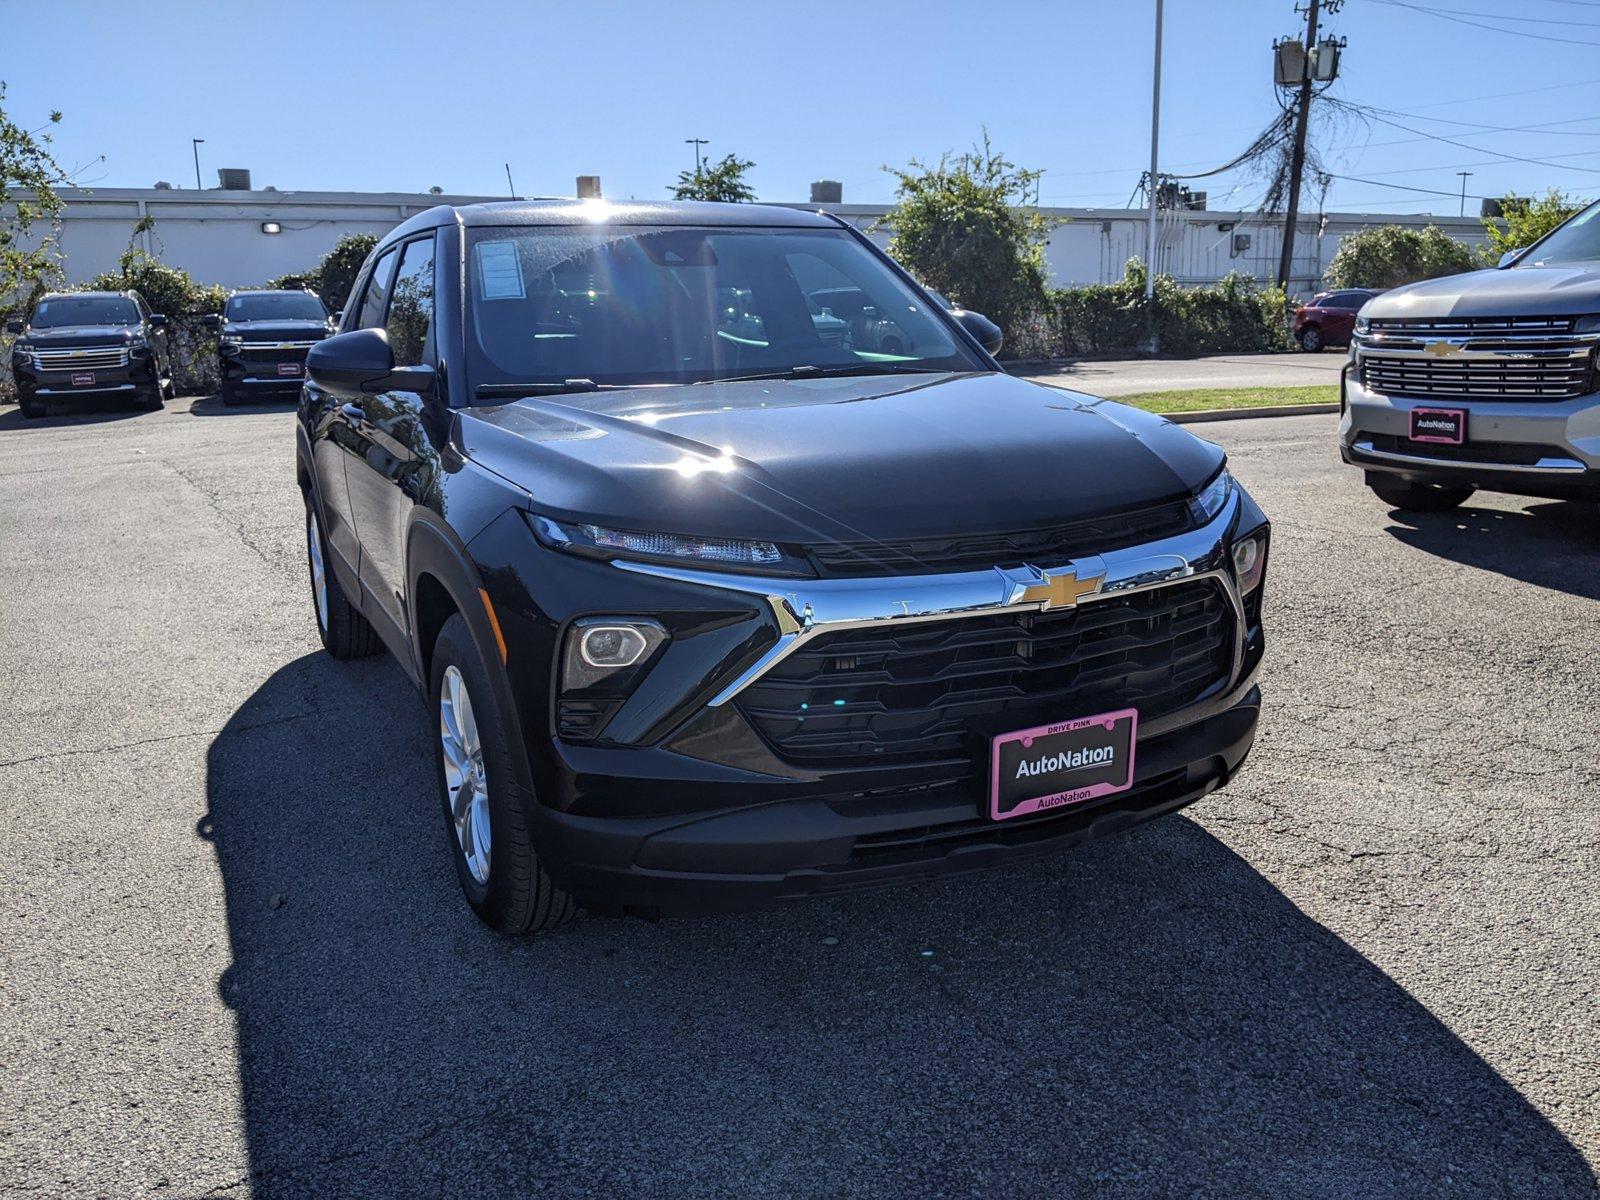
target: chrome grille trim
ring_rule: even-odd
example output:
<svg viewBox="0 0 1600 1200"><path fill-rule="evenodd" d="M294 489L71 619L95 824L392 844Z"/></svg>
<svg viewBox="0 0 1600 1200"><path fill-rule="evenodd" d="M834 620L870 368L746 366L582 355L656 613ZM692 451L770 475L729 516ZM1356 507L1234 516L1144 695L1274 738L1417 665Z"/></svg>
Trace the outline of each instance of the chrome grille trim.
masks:
<svg viewBox="0 0 1600 1200"><path fill-rule="evenodd" d="M1375 334L1426 336L1478 336L1498 334L1549 336L1572 333L1576 317L1513 317L1503 318L1469 317L1465 318L1372 318L1369 322L1369 330Z"/></svg>
<svg viewBox="0 0 1600 1200"><path fill-rule="evenodd" d="M1048 603L1011 603L1017 584L1001 568L934 575L804 579L768 578L619 560L612 565L633 572L761 597L770 609L781 632L774 645L708 702L711 708L725 704L801 646L829 632L875 626L883 622L922 622L1043 610ZM1241 680L1248 624L1242 600L1228 566L1226 539L1243 502L1235 491L1212 521L1190 532L1049 567L1045 573L1070 572L1078 579L1100 579L1098 590L1077 600L1078 605L1189 580L1215 579L1227 597L1234 621L1230 688Z"/></svg>
<svg viewBox="0 0 1600 1200"><path fill-rule="evenodd" d="M126 367L130 360L127 347L77 347L75 348L49 349L34 348L31 353L39 369L52 371L108 369Z"/></svg>

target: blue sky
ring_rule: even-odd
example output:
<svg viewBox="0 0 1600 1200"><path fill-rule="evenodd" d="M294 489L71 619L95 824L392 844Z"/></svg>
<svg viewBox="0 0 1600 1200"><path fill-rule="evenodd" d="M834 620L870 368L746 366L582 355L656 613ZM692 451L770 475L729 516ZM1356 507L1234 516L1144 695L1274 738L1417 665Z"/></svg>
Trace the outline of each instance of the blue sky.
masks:
<svg viewBox="0 0 1600 1200"><path fill-rule="evenodd" d="M507 160L519 194L570 194L577 173L600 173L608 197L658 197L693 157L685 137L707 137L711 156L734 151L758 164L751 177L761 199L804 200L812 178L842 179L847 202L888 201L893 184L881 167L968 146L987 128L994 144L1022 165L1046 169L1040 194L1045 203L1123 207L1148 156L1152 0L956 3L932 0L823 5L744 3L369 3L361 0L113 5L57 1L8 5L4 20L8 52L0 66L14 117L37 124L54 107L66 114L55 139L59 160L102 186L194 185L190 137L205 137L201 162L208 187L218 166L250 167L258 187L504 193ZM1561 187L1581 195L1600 195L1600 0L1349 0L1327 25L1350 40L1335 96L1388 110L1393 125L1345 123L1327 143L1333 171L1373 182L1335 181L1327 208L1377 212L1457 212L1458 170L1471 170L1469 194ZM1301 27L1290 0L1167 0L1162 169L1201 171L1229 160L1277 110L1270 83L1270 41ZM1255 205L1261 187L1228 175L1204 182L1215 208ZM1400 192L1379 183L1439 190L1450 196ZM1480 127L1535 126L1515 133Z"/></svg>

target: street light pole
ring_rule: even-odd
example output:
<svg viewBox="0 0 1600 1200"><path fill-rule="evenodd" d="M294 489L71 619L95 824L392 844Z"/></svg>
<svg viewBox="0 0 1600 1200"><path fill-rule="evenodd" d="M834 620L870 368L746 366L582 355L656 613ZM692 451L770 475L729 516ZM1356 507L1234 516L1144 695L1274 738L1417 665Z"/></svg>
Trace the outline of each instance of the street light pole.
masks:
<svg viewBox="0 0 1600 1200"><path fill-rule="evenodd" d="M205 139L192 138L192 148L194 156L194 160L197 190L203 190L198 155L198 145L203 143Z"/></svg>
<svg viewBox="0 0 1600 1200"><path fill-rule="evenodd" d="M685 143L694 145L695 151L695 178L698 184L702 174L701 153L701 146L708 144L708 139L698 138L685 139Z"/></svg>
<svg viewBox="0 0 1600 1200"><path fill-rule="evenodd" d="M1459 215L1464 217L1465 207L1467 180L1474 172L1466 171L1460 171L1456 173L1462 179L1461 192L1461 197Z"/></svg>
<svg viewBox="0 0 1600 1200"><path fill-rule="evenodd" d="M1164 0L1156 0L1150 164L1148 180L1149 196L1147 231L1145 296L1148 303L1153 297L1156 266L1159 124Z"/></svg>

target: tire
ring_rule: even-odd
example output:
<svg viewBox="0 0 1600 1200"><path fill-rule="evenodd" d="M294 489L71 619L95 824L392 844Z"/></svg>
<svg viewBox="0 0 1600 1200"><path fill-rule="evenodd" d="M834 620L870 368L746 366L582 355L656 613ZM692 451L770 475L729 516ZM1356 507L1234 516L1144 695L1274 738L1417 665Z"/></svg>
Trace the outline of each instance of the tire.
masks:
<svg viewBox="0 0 1600 1200"><path fill-rule="evenodd" d="M462 891L470 907L488 926L504 934L528 934L550 929L573 918L578 906L548 878L535 851L523 796L531 803L532 787L522 780L510 739L520 736L500 708L489 667L480 654L463 617L457 612L444 623L433 648L429 697L440 728L434 743L445 833Z"/></svg>
<svg viewBox="0 0 1600 1200"><path fill-rule="evenodd" d="M139 393L136 402L138 408L145 411L161 411L164 407L164 402L159 383L152 385L150 390Z"/></svg>
<svg viewBox="0 0 1600 1200"><path fill-rule="evenodd" d="M1477 490L1473 486L1431 483L1409 483L1376 475L1368 475L1367 485L1379 499L1396 509L1419 512L1439 512L1457 508Z"/></svg>
<svg viewBox="0 0 1600 1200"><path fill-rule="evenodd" d="M330 559L313 500L307 495L306 523L308 564L314 613L323 647L333 658L341 660L370 656L382 649L381 641L370 623L347 599L336 576L329 567Z"/></svg>
<svg viewBox="0 0 1600 1200"><path fill-rule="evenodd" d="M236 407L242 402L242 398L238 392L223 386L218 393L224 406L229 407Z"/></svg>
<svg viewBox="0 0 1600 1200"><path fill-rule="evenodd" d="M1319 352L1325 347L1322 332L1319 327L1312 325L1305 328L1300 332L1298 340L1302 350L1309 352Z"/></svg>
<svg viewBox="0 0 1600 1200"><path fill-rule="evenodd" d="M24 419L38 419L47 416L47 403L28 393L19 390L18 399L20 410Z"/></svg>

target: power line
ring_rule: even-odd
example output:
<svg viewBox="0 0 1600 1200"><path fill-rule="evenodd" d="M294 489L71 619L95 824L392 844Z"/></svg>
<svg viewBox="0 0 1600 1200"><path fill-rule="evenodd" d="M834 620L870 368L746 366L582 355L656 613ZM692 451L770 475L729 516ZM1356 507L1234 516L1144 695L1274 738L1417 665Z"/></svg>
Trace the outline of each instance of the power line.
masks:
<svg viewBox="0 0 1600 1200"><path fill-rule="evenodd" d="M1346 101L1329 98L1327 102L1338 108L1419 136L1425 139L1452 145L1477 153L1493 156L1506 161L1515 161L1548 167L1559 168L1560 164L1541 159L1502 153L1417 129L1380 115L1380 110ZM1599 174L1600 170L1588 168L1566 168Z"/></svg>
<svg viewBox="0 0 1600 1200"><path fill-rule="evenodd" d="M1408 4L1404 7L1416 7L1431 14L1443 16L1451 15L1483 18L1499 21L1513 21L1527 23L1535 23L1592 28L1600 28L1600 22L1588 21L1575 21L1550 18L1512 16L1466 10L1437 8L1429 6L1416 6Z"/></svg>
<svg viewBox="0 0 1600 1200"><path fill-rule="evenodd" d="M1489 199L1490 197L1455 191L1446 191L1385 182L1378 180L1330 173L1333 178L1347 182L1353 182L1416 193L1457 198L1464 196L1473 199Z"/></svg>
<svg viewBox="0 0 1600 1200"><path fill-rule="evenodd" d="M1540 87L1480 95L1418 105L1409 110L1400 110L1406 115L1417 115L1423 109L1452 106L1462 104L1473 104L1485 101L1541 93L1554 90L1563 90L1576 87L1587 87L1600 85L1600 78L1566 83L1546 85Z"/></svg>
<svg viewBox="0 0 1600 1200"><path fill-rule="evenodd" d="M1447 11L1409 3L1405 0L1367 0L1373 3L1383 4L1498 33L1573 46L1585 45L1600 46L1600 41L1588 41L1518 30L1485 23L1454 15Z"/></svg>

